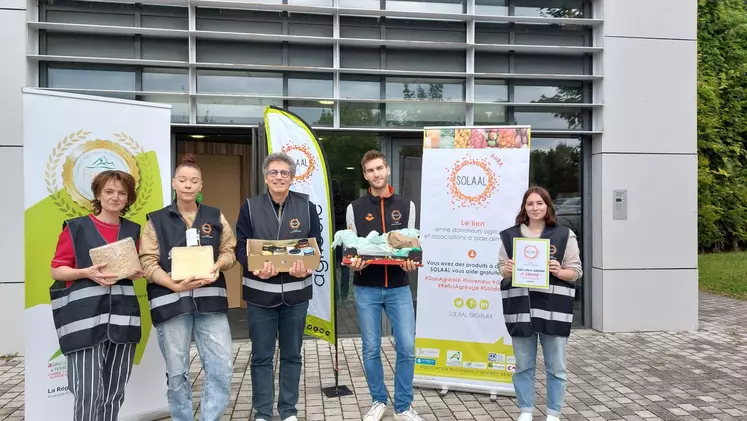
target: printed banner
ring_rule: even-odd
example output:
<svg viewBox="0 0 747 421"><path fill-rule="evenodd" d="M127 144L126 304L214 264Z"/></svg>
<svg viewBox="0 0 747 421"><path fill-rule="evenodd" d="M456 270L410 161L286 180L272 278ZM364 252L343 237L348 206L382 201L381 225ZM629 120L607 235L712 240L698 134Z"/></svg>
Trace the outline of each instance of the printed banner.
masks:
<svg viewBox="0 0 747 421"><path fill-rule="evenodd" d="M31 421L69 420L73 418L73 396L68 390L67 359L60 352L50 304L49 288L53 282L49 272L63 221L91 213L91 180L101 171L111 169L127 171L137 179L137 201L125 217L143 226L146 213L162 208L169 201L170 183L170 107L157 104L27 89L23 91L24 125L25 275L25 417ZM137 348L131 377L125 392L126 397L119 419L154 419L169 413L166 397L165 368L151 320L144 279L135 282L135 289L140 302L142 339Z"/></svg>
<svg viewBox="0 0 747 421"><path fill-rule="evenodd" d="M267 136L268 154L275 152L284 152L297 162L296 176L291 186L292 190L309 195L312 202L317 206L322 234L322 241L319 245L321 256L320 265L313 274L313 298L309 305L305 333L325 340L333 344L335 343L334 296L334 271L330 261L333 252L329 246L332 242L334 231L332 216L331 192L327 162L317 138L308 124L296 115L283 109L269 106L265 111L265 128Z"/></svg>
<svg viewBox="0 0 747 421"><path fill-rule="evenodd" d="M528 187L530 127L506 127L460 127L426 128L424 133L423 174L421 204L421 235L424 253L424 267L419 270L417 318L415 384L423 387L495 394L514 395L511 375L515 370L512 343L504 324L498 267L498 241L500 231L513 225L524 193Z"/></svg>

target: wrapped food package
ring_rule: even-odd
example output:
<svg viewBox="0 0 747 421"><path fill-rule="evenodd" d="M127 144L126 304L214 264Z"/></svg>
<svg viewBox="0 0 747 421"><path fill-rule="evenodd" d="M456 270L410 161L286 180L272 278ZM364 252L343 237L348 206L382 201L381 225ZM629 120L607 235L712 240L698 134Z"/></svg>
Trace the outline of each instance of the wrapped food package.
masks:
<svg viewBox="0 0 747 421"><path fill-rule="evenodd" d="M394 249L415 248L420 248L420 243L418 237L410 237L403 234L397 231L393 231L388 234L387 238L387 242L390 247Z"/></svg>
<svg viewBox="0 0 747 421"><path fill-rule="evenodd" d="M393 258L399 258L397 261L401 263L403 258L411 258L411 252L415 252L420 256L419 231L415 229L402 229L383 234L373 231L364 238L358 237L356 233L350 230L342 230L335 233L334 240L331 246L335 247L341 244L345 250L355 250L355 254L359 256L364 256L368 258L382 258L382 261ZM392 244L405 247L393 247Z"/></svg>
<svg viewBox="0 0 747 421"><path fill-rule="evenodd" d="M176 282L182 281L193 275L196 278L212 278L214 274L210 272L214 264L213 250L213 246L194 246L190 247L174 247L171 251L171 279Z"/></svg>
<svg viewBox="0 0 747 421"><path fill-rule="evenodd" d="M117 276L111 280L120 280L128 278L141 270L141 266L135 244L132 238L128 237L127 238L88 250L93 265L103 264L107 265L101 270L105 273L109 273Z"/></svg>

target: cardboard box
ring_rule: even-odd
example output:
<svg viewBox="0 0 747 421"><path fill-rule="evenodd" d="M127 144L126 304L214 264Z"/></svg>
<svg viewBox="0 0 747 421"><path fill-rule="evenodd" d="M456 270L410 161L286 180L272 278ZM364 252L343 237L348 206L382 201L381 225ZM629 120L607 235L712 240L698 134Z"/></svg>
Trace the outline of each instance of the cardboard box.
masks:
<svg viewBox="0 0 747 421"><path fill-rule="evenodd" d="M191 247L174 247L171 251L171 277L173 281L178 282L184 280L193 275L196 279L208 278L212 278L210 271L214 265L213 246L193 246Z"/></svg>
<svg viewBox="0 0 747 421"><path fill-rule="evenodd" d="M130 237L88 250L93 265L106 264L106 266L102 268L102 272L116 275L118 277L111 279L117 281L128 278L142 269L138 256L134 241Z"/></svg>
<svg viewBox="0 0 747 421"><path fill-rule="evenodd" d="M303 250L297 247L299 239L295 240L277 240L279 241L247 239L247 265L249 271L262 270L265 262L269 262L274 265L278 272L289 272L293 264L299 259L303 262L306 269L315 270L320 266L321 254L315 238L310 238L306 239L301 239L309 241L307 247L313 249L313 255L304 255ZM265 246L273 248L272 255L262 254ZM295 248L299 250L299 254L292 254L288 251ZM265 254L269 251L265 249Z"/></svg>

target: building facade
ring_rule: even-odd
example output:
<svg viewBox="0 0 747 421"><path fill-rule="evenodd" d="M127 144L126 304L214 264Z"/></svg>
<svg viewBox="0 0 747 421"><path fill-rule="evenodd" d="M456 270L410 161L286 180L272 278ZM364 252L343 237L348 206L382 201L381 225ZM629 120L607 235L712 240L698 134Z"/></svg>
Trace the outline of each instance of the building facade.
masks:
<svg viewBox="0 0 747 421"><path fill-rule="evenodd" d="M23 313L23 283L41 281L24 278L22 153L23 149L21 88L35 87L172 104L173 155L211 143L243 146L256 140L256 128L267 105L283 106L304 118L319 133L330 163L338 208L358 196L364 186L358 167L363 151L378 147L391 158L393 186L419 203L423 125L532 125L531 182L549 188L562 222L578 233L586 270L577 298L577 324L606 332L695 329L697 325L697 253L696 46L697 4L696 0L282 0L250 1L194 0L92 1L60 0L5 0L0 7L0 33L5 41L0 78L4 138L0 142L0 174L6 181L8 201L0 212L8 226L5 252L0 255L0 318L19 321ZM23 352L23 323L3 323L0 353Z"/></svg>

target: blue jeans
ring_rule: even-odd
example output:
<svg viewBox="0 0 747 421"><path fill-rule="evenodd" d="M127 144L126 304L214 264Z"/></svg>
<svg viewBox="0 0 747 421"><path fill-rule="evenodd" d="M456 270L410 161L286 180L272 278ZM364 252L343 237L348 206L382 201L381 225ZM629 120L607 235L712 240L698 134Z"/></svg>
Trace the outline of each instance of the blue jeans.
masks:
<svg viewBox="0 0 747 421"><path fill-rule="evenodd" d="M165 360L167 375L168 390L167 395L172 419L176 421L193 421L192 389L189 377L190 355L190 346L194 332L195 343L204 369L204 384L201 399L200 421L215 421L220 419L229 402L233 367L232 340L227 316L223 313L211 313L205 314L194 313L178 316L156 326L160 348Z"/></svg>
<svg viewBox="0 0 747 421"><path fill-rule="evenodd" d="M535 389L535 377L537 354L537 346L538 336L542 347L545 362L547 382L547 415L559 416L563 405L567 382L566 363L566 357L567 337L534 334L530 337L512 337L514 353L516 358L516 371L513 375L513 382L521 412L531 413L534 407Z"/></svg>
<svg viewBox="0 0 747 421"><path fill-rule="evenodd" d="M398 412L409 410L413 399L413 386L415 355L415 316L411 292L409 286L393 288L354 286L355 299L363 346L363 363L371 396L374 402L387 403L388 394L384 381L384 375L381 357L381 318L383 309L391 323L395 342L396 358L394 392L394 409Z"/></svg>
<svg viewBox="0 0 747 421"><path fill-rule="evenodd" d="M277 337L279 344L279 386L278 411L282 419L297 415L296 405L299 399L299 386L302 367L302 357L301 353L305 323L309 301L291 307L285 304L270 308L260 307L247 302L247 312L250 338L252 346L250 368L252 383L252 401L255 412L255 419L271 420L274 396L274 381L273 358L275 351L275 342Z"/></svg>

